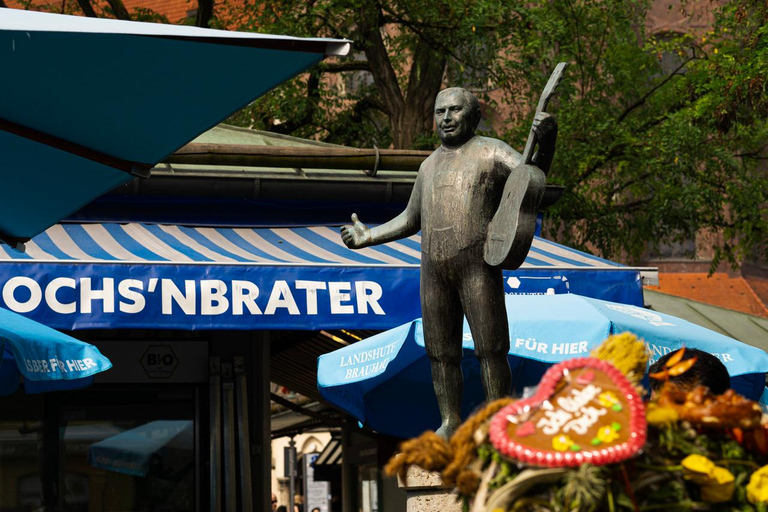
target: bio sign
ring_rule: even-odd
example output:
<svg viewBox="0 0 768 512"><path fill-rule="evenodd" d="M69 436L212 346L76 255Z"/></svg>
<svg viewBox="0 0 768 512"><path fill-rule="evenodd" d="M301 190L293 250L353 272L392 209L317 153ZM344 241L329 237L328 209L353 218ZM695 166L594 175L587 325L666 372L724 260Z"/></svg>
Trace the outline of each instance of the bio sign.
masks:
<svg viewBox="0 0 768 512"><path fill-rule="evenodd" d="M156 379L166 379L172 376L179 363L177 356L170 345L160 345L152 345L148 346L141 359L141 365L149 378Z"/></svg>

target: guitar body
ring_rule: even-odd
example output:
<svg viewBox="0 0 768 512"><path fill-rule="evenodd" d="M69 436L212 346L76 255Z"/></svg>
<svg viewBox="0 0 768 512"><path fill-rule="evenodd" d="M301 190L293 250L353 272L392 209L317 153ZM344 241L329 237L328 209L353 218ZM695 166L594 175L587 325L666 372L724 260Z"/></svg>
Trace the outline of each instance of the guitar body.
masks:
<svg viewBox="0 0 768 512"><path fill-rule="evenodd" d="M546 187L546 177L543 171L533 165L521 164L515 168L507 179L499 206L489 226L484 247L484 260L489 265L509 270L514 270L520 267L528 253L534 237L538 209Z"/></svg>

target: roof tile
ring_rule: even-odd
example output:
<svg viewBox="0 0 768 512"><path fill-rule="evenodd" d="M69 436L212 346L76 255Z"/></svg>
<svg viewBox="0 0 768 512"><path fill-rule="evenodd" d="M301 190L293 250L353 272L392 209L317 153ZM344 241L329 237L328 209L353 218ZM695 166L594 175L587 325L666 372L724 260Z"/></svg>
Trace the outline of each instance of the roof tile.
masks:
<svg viewBox="0 0 768 512"><path fill-rule="evenodd" d="M756 282L755 289L742 277L729 275L725 273L716 273L711 276L705 273L659 273L659 286L648 287L648 289L713 305L749 314L768 318L768 308L764 298L768 296L768 281L757 279L749 280Z"/></svg>

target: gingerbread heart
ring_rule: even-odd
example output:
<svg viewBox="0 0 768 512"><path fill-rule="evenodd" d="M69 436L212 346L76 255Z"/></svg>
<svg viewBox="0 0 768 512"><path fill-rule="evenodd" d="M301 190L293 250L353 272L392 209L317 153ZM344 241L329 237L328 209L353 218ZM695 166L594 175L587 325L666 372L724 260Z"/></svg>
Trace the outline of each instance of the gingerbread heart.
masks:
<svg viewBox="0 0 768 512"><path fill-rule="evenodd" d="M575 466L585 463L610 464L632 457L645 444L646 430L645 407L635 389L622 373L608 362L592 358L578 358L554 365L545 373L534 396L513 403L500 410L491 420L489 435L494 447L505 456L532 465L556 467Z"/></svg>

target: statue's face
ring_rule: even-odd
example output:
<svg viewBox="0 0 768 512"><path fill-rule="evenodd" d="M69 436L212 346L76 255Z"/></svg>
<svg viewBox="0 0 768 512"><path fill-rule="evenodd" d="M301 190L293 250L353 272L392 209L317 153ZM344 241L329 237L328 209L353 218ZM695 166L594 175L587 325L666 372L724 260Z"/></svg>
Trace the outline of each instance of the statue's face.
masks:
<svg viewBox="0 0 768 512"><path fill-rule="evenodd" d="M473 133L473 128L471 118L470 107L468 103L460 92L449 91L438 95L435 105L435 120L439 137L444 145L453 146L461 145L472 137Z"/></svg>

